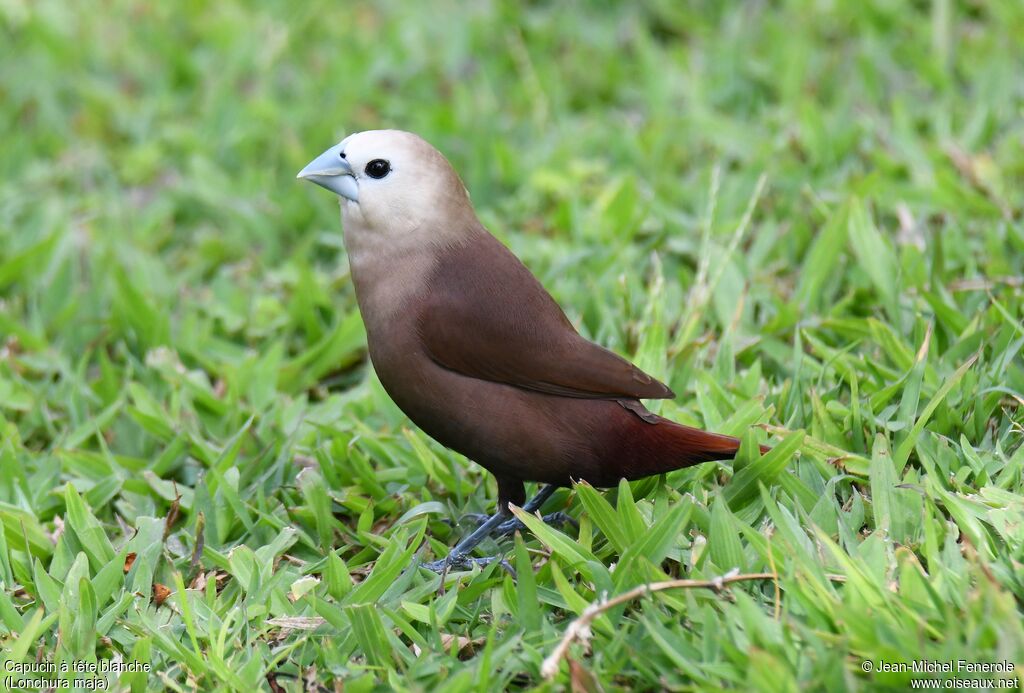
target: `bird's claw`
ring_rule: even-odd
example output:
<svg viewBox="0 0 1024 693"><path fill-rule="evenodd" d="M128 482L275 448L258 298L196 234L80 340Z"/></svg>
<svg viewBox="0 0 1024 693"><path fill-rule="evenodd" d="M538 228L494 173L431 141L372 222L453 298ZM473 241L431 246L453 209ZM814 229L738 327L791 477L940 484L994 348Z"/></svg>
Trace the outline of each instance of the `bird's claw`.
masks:
<svg viewBox="0 0 1024 693"><path fill-rule="evenodd" d="M424 568L438 574L443 574L453 570L471 570L474 565L483 568L494 562L499 562L500 566L514 577L516 573L507 560L498 556L474 557L459 553L452 552L447 557L432 562L419 564Z"/></svg>

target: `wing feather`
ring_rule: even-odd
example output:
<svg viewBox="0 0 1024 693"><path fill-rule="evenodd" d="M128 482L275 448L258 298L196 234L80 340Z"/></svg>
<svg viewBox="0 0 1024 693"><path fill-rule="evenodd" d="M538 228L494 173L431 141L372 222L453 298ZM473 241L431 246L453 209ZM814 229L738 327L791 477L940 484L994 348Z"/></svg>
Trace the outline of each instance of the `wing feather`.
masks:
<svg viewBox="0 0 1024 693"><path fill-rule="evenodd" d="M671 398L675 395L668 387L618 355L581 337L549 294L523 264L500 242L483 229L470 242L443 250L429 285L429 295L423 300L417 326L423 345L433 360L444 367L467 376L504 383L546 393L579 398Z"/></svg>

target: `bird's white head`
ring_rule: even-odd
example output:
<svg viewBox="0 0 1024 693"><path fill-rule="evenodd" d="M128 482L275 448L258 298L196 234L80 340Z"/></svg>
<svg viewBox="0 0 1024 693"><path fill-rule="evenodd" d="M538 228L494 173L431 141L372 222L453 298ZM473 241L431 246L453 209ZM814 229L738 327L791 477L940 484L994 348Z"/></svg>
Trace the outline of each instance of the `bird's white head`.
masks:
<svg viewBox="0 0 1024 693"><path fill-rule="evenodd" d="M448 231L467 211L472 214L468 193L458 176L445 157L426 141L412 133L396 130L373 130L353 134L325 151L300 171L297 177L311 181L339 195L347 234L351 227L377 234L407 234L418 229L432 229L434 233Z"/></svg>

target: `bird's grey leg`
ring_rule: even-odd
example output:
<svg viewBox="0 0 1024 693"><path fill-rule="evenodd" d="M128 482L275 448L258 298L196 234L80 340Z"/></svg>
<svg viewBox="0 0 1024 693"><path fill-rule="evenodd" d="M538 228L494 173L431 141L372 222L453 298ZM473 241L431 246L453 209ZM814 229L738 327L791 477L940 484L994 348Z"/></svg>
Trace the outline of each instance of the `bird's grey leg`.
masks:
<svg viewBox="0 0 1024 693"><path fill-rule="evenodd" d="M428 563L421 564L424 568L441 574L451 568L464 569L474 564L484 566L498 559L496 556L477 558L469 556L470 552L482 541L491 535L501 524L507 520L507 514L495 513L470 534L462 539L449 553L446 558ZM502 561L503 567L514 573L504 560Z"/></svg>
<svg viewBox="0 0 1024 693"><path fill-rule="evenodd" d="M546 484L528 501L522 507L523 510L530 513L536 512L551 496L558 487L553 484Z"/></svg>
<svg viewBox="0 0 1024 693"><path fill-rule="evenodd" d="M522 507L525 512L533 513L540 509L557 488L550 484L545 486ZM563 512L560 511L543 516L543 521L547 524L555 525L572 524L575 528L579 526L575 519ZM518 530L523 530L527 527L517 518L511 518L499 525L496 531L496 536L504 536L513 533Z"/></svg>
<svg viewBox="0 0 1024 693"><path fill-rule="evenodd" d="M546 524L554 526L559 526L568 524L578 529L580 524L572 517L563 511L559 511L542 516L542 520ZM495 533L496 536L506 536L515 532L527 529L526 525L521 522L518 518L512 518L499 525Z"/></svg>
<svg viewBox="0 0 1024 693"><path fill-rule="evenodd" d="M498 512L491 516L469 535L465 537L453 548L445 559L422 564L423 567L434 572L441 573L451 568L468 568L475 564L483 566L500 559L496 556L482 557L470 557L470 552L485 539L497 531L507 523L518 523L514 517L510 519L506 502L503 509L501 499ZM557 487L549 484L541 488L536 495L522 506L524 511L533 513L548 500ZM514 573L506 561L502 560L502 566L510 572ZM512 525L512 529L499 532L505 534L516 529L518 525ZM499 494L500 499L505 495Z"/></svg>
<svg viewBox="0 0 1024 693"><path fill-rule="evenodd" d="M556 487L552 485L545 485L536 495L523 505L523 510L532 513L539 509L549 499ZM459 517L459 522L466 520L472 521L479 526L493 516L481 513L466 513ZM564 513L558 512L544 516L545 522L557 524L576 521ZM497 529L499 536L512 532L506 526L514 522L518 522L514 529L521 529L526 526L514 519L509 519Z"/></svg>

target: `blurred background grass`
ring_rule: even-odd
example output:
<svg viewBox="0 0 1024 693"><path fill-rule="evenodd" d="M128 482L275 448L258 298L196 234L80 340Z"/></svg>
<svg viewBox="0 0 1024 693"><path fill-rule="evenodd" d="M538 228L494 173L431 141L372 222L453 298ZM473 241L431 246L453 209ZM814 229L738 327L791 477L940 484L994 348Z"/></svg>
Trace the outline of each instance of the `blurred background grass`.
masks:
<svg viewBox="0 0 1024 693"><path fill-rule="evenodd" d="M677 571L710 576L735 567L777 569L797 595L814 564L863 581L840 592L825 584L775 611L771 585L731 604L704 597L650 600L598 633L588 666L610 687L871 687L858 658L974 655L1021 661L1022 464L1021 278L1024 274L1024 7L1018 2L637 2L372 4L115 1L91 4L0 1L0 521L0 645L28 657L39 643L55 658L130 656L154 662L148 684L251 687L344 675L352 685L491 687L539 684L539 660L603 580L555 553L528 586L489 571L443 600L425 575L388 573L425 535L453 541L440 518L492 507L493 487L479 470L408 427L368 371L334 200L293 177L308 160L349 132L385 126L416 131L442 149L462 175L484 222L533 269L584 333L657 373L683 396L661 409L676 420L740 434L756 422L776 433L806 429L801 457L779 478L754 472L770 494L718 493L744 465L709 465L633 487L636 503L612 494L623 521L665 519L668 502L693 504L667 558L616 571L616 590ZM621 550L585 521L580 540L608 565ZM375 564L378 584L352 598L352 586ZM784 556L764 543L789 518ZM153 581L171 588L166 607L148 603ZM318 631L269 620L326 617ZM174 580L195 590L191 617ZM91 598L78 593L82 577L99 586ZM139 556L126 576L119 568L128 552ZM410 659L410 641L428 655Z"/></svg>

